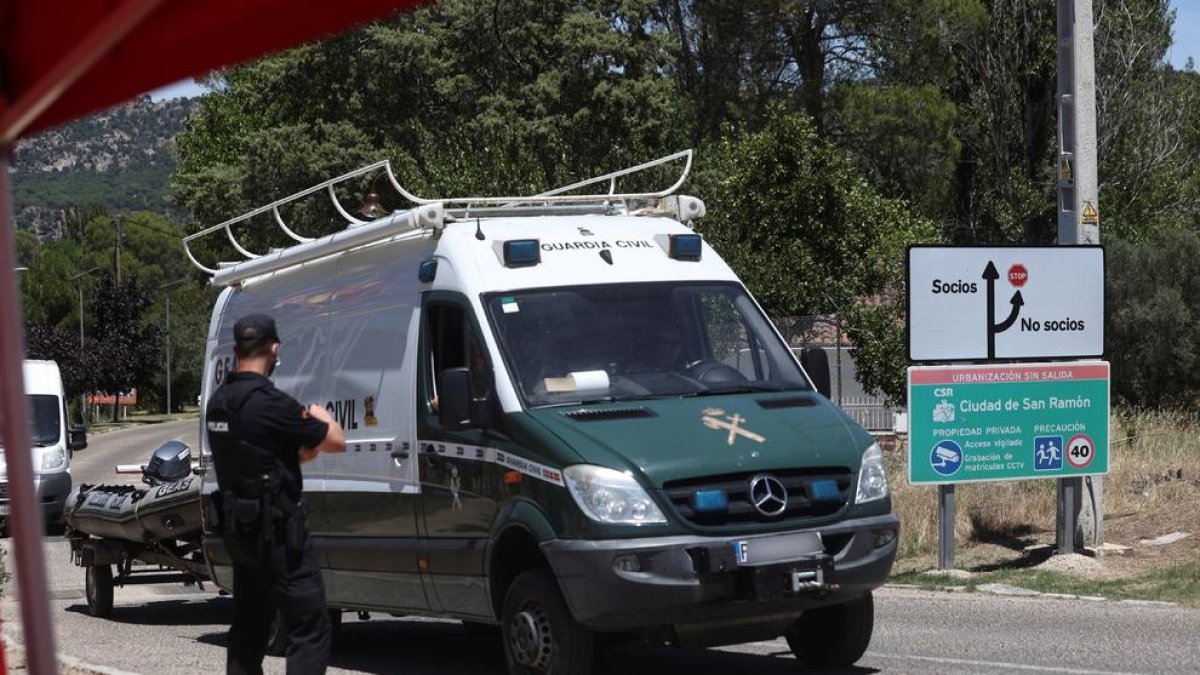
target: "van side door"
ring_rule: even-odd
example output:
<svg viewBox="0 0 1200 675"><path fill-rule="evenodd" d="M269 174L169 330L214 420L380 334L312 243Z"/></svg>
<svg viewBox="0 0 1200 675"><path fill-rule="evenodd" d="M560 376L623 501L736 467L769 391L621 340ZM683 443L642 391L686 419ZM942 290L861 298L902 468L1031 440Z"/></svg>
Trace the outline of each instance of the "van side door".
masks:
<svg viewBox="0 0 1200 675"><path fill-rule="evenodd" d="M467 299L459 293L429 292L425 297L422 312L424 319L420 352L422 356L418 375L417 420L423 526L426 547L423 566L427 570L432 602L444 612L487 617L491 615L485 580L485 558L492 524L498 509L502 476L496 464L490 461L498 444L482 429L445 429L438 420L437 374L447 369L468 368L473 398L494 398L492 368L475 316Z"/></svg>

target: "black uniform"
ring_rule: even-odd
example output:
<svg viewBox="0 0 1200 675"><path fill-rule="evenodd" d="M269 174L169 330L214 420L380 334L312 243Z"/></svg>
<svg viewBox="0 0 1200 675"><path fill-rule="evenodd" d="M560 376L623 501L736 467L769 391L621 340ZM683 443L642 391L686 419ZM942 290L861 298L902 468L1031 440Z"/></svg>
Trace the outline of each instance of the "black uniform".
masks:
<svg viewBox="0 0 1200 675"><path fill-rule="evenodd" d="M276 606L281 609L288 622L287 673L325 672L331 645L331 629L319 566L309 538L301 494L302 484L298 448L316 446L325 438L329 425L309 416L305 407L275 387L265 376L235 371L211 397L206 414L208 432L220 494L217 500L221 531L234 564L234 608L227 659L227 673L260 673Z"/></svg>

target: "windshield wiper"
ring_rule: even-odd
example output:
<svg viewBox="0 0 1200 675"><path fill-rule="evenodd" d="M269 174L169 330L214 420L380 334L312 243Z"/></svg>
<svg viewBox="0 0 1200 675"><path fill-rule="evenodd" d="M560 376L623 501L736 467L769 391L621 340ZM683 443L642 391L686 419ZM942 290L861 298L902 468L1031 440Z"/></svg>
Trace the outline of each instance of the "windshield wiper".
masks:
<svg viewBox="0 0 1200 675"><path fill-rule="evenodd" d="M530 409L541 409L577 406L598 403L610 403L618 400L611 396L605 396L603 397L598 397L557 402L531 406Z"/></svg>

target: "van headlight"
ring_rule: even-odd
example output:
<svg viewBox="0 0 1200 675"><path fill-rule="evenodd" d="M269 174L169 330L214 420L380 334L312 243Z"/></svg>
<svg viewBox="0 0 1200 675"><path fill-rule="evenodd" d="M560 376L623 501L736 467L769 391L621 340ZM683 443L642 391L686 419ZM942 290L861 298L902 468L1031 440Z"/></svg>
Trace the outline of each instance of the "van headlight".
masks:
<svg viewBox="0 0 1200 675"><path fill-rule="evenodd" d="M38 449L39 460L36 470L39 473L51 473L60 471L64 469L66 465L66 451L61 447L56 446L52 447Z"/></svg>
<svg viewBox="0 0 1200 675"><path fill-rule="evenodd" d="M855 502L859 504L878 500L888 496L889 492L888 482L882 449L877 443L873 443L864 452L858 478Z"/></svg>
<svg viewBox="0 0 1200 675"><path fill-rule="evenodd" d="M609 524L635 525L663 523L667 522L662 512L632 475L609 468L591 465L574 465L564 469L563 474L570 493L586 515L596 521Z"/></svg>

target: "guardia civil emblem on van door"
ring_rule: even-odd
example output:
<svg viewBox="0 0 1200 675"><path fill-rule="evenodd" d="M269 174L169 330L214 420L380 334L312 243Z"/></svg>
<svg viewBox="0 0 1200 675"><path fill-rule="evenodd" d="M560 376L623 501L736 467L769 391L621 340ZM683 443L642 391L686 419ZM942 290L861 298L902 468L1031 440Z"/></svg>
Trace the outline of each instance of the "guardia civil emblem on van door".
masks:
<svg viewBox="0 0 1200 675"><path fill-rule="evenodd" d="M738 414L727 415L725 410L711 407L702 410L702 422L704 426L710 429L728 432L727 443L731 447L739 436L758 443L763 443L767 439L763 436L740 426L747 420Z"/></svg>
<svg viewBox="0 0 1200 675"><path fill-rule="evenodd" d="M367 396L364 400L364 422L366 426L371 427L378 425L378 419L375 415L375 397L371 396Z"/></svg>

